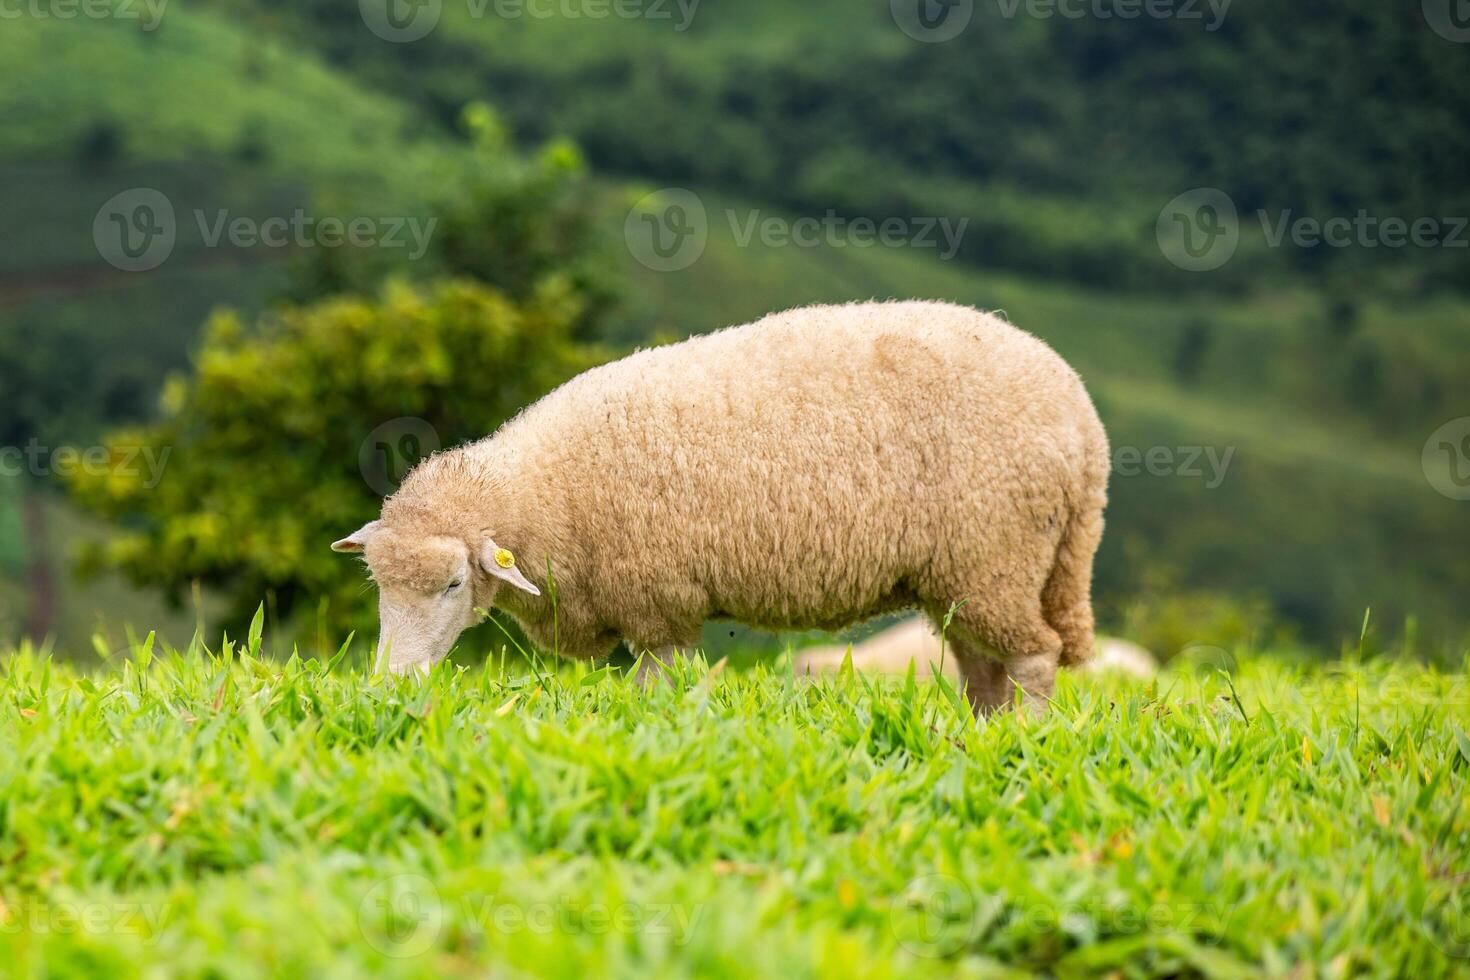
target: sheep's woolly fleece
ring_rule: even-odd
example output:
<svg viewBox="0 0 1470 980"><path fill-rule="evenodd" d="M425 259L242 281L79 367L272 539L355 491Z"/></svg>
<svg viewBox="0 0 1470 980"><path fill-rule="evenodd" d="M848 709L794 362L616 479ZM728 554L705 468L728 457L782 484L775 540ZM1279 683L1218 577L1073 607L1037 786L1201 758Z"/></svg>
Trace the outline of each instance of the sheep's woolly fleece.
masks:
<svg viewBox="0 0 1470 980"><path fill-rule="evenodd" d="M1102 531L1109 457L1105 432L1080 379L1047 345L993 315L939 302L891 302L802 308L625 358L583 373L531 406L492 437L423 461L386 505L366 557L379 584L424 591L441 588L459 553L472 555L475 604L506 608L538 642L576 658L604 655L622 638L637 650L693 646L703 620L722 617L772 629L840 628L876 614L914 606L937 618L958 603L949 632L973 701L982 707L1005 701L1014 681L1033 694L1049 692L1056 665L1082 662L1093 651L1090 569ZM511 550L540 595L506 587L483 567L486 541Z"/></svg>

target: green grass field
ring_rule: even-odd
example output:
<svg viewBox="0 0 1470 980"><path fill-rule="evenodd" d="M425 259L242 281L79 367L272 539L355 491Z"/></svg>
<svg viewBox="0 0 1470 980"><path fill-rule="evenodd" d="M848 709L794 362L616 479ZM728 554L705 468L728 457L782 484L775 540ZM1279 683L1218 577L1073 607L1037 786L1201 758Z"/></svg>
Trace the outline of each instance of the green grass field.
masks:
<svg viewBox="0 0 1470 980"><path fill-rule="evenodd" d="M1470 763L1470 681L1392 658L1306 669L1271 657L1244 657L1230 676L1204 664L1178 662L1155 682L1066 677L1051 711L973 722L933 680L794 679L779 665L724 671L689 662L676 681L644 692L621 674L579 666L440 669L429 681L371 679L354 663L261 659L235 652L153 655L147 642L89 672L20 653L0 659L0 956L14 976L687 975L873 976L996 975L1010 970L1086 976L1435 975L1470 972L1470 906L1465 889Z"/></svg>

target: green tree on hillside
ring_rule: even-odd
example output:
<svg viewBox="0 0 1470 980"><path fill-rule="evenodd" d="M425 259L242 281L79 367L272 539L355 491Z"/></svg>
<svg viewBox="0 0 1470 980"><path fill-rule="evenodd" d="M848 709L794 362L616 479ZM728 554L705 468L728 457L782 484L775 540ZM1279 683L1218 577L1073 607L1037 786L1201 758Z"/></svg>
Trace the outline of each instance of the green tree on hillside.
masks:
<svg viewBox="0 0 1470 980"><path fill-rule="evenodd" d="M470 278L492 286L517 302L526 300L551 276L565 280L582 299L574 332L581 337L593 337L617 303L618 294L585 160L576 146L564 140L550 141L533 154L523 156L516 150L500 118L489 107L474 102L462 112L462 127L470 151L444 156L429 179L433 189L425 193L434 224L428 239L428 253L417 261L405 261L402 251L349 247L310 250L299 268L291 297L300 301L343 292L372 293L387 276L423 279L442 277Z"/></svg>
<svg viewBox="0 0 1470 980"><path fill-rule="evenodd" d="M226 311L208 323L192 378L172 380L165 391L165 416L156 425L115 433L107 440L113 465L107 473L75 476L73 494L84 507L119 524L119 534L84 553L83 570L115 569L139 585L160 587L177 600L198 582L228 597L237 622L268 596L280 616L290 615L303 597L333 625L362 625L371 599L327 544L375 515L382 499L417 455L487 435L522 406L601 358L598 349L574 342L571 331L582 310L580 297L563 281L549 279L523 304L473 282L455 281L421 289L394 283L376 299L339 298L269 316L254 330ZM166 459L161 471L141 463Z"/></svg>
<svg viewBox="0 0 1470 980"><path fill-rule="evenodd" d="M463 115L471 153L445 158L428 194L436 221L423 262L405 262L399 252L367 248L312 249L300 267L290 304L250 326L232 312L218 312L206 326L191 376L167 383L160 422L111 434L111 470L72 477L73 494L83 507L118 524L118 534L83 553L82 571L117 570L137 585L159 587L177 601L199 583L227 597L237 625L265 599L282 618L304 610L337 627L366 624L370 598L326 544L372 517L412 463L424 454L485 436L520 408L606 355L588 342L616 296L599 241L585 168L575 146L554 142L530 158L518 155L491 110L473 105Z"/></svg>

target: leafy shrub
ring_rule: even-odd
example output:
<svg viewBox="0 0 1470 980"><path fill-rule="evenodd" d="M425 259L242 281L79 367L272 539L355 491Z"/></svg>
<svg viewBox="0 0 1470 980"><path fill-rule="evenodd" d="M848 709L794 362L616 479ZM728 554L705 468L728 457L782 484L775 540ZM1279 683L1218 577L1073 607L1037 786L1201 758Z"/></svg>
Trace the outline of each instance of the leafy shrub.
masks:
<svg viewBox="0 0 1470 980"><path fill-rule="evenodd" d="M395 419L414 418L401 432L429 434L416 445L394 447L416 452L431 449L434 439L447 447L488 434L518 409L600 358L598 350L571 339L582 301L564 280L551 278L523 304L476 283L453 281L422 289L391 283L377 300L337 298L271 315L251 330L232 312L217 313L208 324L192 377L171 380L164 393L164 418L150 427L115 433L108 440L112 463L106 474L73 477L73 494L84 507L121 525L120 533L83 554L82 570L116 569L139 585L162 587L177 600L197 582L214 587L230 600L237 622L269 594L282 617L305 595L332 625L362 624L369 601L359 576L344 574L341 558L328 552L328 542L375 516L380 503L370 435ZM160 477L136 458L138 446L167 462Z"/></svg>

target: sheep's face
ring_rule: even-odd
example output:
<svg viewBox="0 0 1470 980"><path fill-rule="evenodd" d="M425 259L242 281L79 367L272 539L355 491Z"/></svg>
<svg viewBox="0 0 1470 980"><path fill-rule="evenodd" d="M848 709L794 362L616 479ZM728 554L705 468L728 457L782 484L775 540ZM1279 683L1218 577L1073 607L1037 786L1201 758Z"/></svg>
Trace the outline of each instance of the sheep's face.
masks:
<svg viewBox="0 0 1470 980"><path fill-rule="evenodd" d="M465 541L454 537L409 535L374 521L351 536L332 545L335 551L363 553L379 592L380 626L377 665L399 675L417 667L425 671L445 658L462 632L478 621L477 608L489 607L499 580L507 581L536 595L540 592L515 568L511 554L486 538L477 555Z"/></svg>

